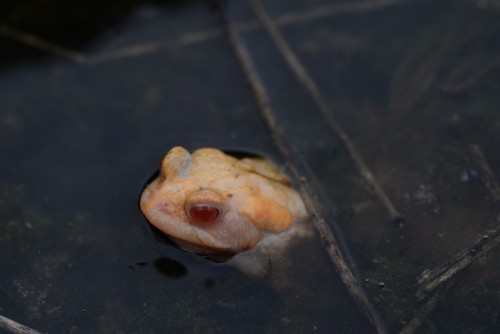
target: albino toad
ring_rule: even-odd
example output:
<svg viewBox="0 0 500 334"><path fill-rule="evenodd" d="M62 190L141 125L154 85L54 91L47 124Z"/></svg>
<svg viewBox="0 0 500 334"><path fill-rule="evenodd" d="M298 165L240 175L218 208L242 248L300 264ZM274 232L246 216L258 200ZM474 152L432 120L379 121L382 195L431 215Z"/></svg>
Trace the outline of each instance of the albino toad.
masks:
<svg viewBox="0 0 500 334"><path fill-rule="evenodd" d="M159 176L145 188L140 200L141 209L149 222L170 237L174 242L187 251L210 256L231 255L241 253L230 260L243 270L249 272L262 271L268 259L256 259L255 256L272 257L283 250L293 237L307 235L304 223L307 215L303 201L297 192L291 188L289 181L275 167L265 160L257 158L237 159L216 149L206 148L198 149L191 154L183 147L175 147L170 150L161 163Z"/></svg>

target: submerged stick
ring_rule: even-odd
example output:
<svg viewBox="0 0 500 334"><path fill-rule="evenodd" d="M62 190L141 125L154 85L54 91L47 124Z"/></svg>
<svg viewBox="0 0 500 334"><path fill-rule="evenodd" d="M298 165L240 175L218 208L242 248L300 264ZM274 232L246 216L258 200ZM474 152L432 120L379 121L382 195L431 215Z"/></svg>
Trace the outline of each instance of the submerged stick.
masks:
<svg viewBox="0 0 500 334"><path fill-rule="evenodd" d="M479 241L461 251L451 258L448 262L437 268L431 270L427 269L423 271L417 280L418 284L420 287L416 294L417 298L422 299L430 292L460 272L478 259L488 253L493 249L500 244L500 235L499 233L500 219L497 219L495 228L486 232Z"/></svg>
<svg viewBox="0 0 500 334"><path fill-rule="evenodd" d="M427 318L428 314L432 312L448 289L451 284L447 284L447 286L439 288L432 296L418 311L415 315L406 325L400 332L400 334L411 334L415 333L425 320Z"/></svg>
<svg viewBox="0 0 500 334"><path fill-rule="evenodd" d="M225 10L219 6L220 14L230 42L247 79L253 90L262 115L271 131L274 141L280 151L288 163L290 172L292 178L299 186L299 190L303 198L307 208L313 219L315 226L324 242L330 258L336 266L340 273L340 276L350 294L360 307L378 333L386 333L383 324L371 305L359 282L356 278L351 270L343 253L340 248L339 244L328 225L321 212L319 205L314 198L313 191L303 177L304 173L303 162L297 156L291 147L279 122L272 108L270 98L262 81L245 46L233 26Z"/></svg>
<svg viewBox="0 0 500 334"><path fill-rule="evenodd" d="M3 24L0 24L0 35L14 39L22 43L54 55L69 59L77 63L85 63L88 61L88 57L84 54L74 51L52 43L42 39L32 34L24 32L18 30Z"/></svg>
<svg viewBox="0 0 500 334"><path fill-rule="evenodd" d="M486 160L480 147L476 144L471 144L468 148L480 170L480 177L488 192L492 200L498 205L500 205L500 187L497 182L495 176Z"/></svg>
<svg viewBox="0 0 500 334"><path fill-rule="evenodd" d="M88 59L88 64L97 64L114 60L137 57L161 51L165 49L174 48L195 44L214 39L222 36L222 31L219 29L208 29L184 34L172 40L159 40L131 45L113 50L100 53Z"/></svg>
<svg viewBox="0 0 500 334"><path fill-rule="evenodd" d="M180 47L212 40L221 36L222 32L218 29L210 29L186 33L172 40L157 40L134 44L120 48L92 55L77 52L45 40L32 34L15 29L6 25L0 24L0 35L11 38L19 42L48 53L66 58L80 64L86 64L93 65L125 58L131 58L153 53L166 49ZM276 21L279 26L285 26L304 23L328 17L349 13L361 13L369 11L382 9L386 7L418 0L380 0L378 1L368 0L349 3L345 3L328 5L286 13L277 17ZM260 26L256 20L249 20L244 22L235 24L235 29L240 32L254 31L260 29Z"/></svg>
<svg viewBox="0 0 500 334"><path fill-rule="evenodd" d="M342 3L337 3L329 5L324 5L308 9L282 14L276 17L276 23L280 26L286 25L292 23L304 23L323 18L344 14L362 14L370 11L381 10L388 7L410 2L415 2L418 0L363 0L361 1L345 1Z"/></svg>
<svg viewBox="0 0 500 334"><path fill-rule="evenodd" d="M428 293L436 288L467 267L481 257L488 253L500 244L500 215L497 215L493 228L485 232L481 238L472 245L464 249L451 258L448 262L432 270L428 269L422 272L420 276L417 280L420 288L415 295L421 299ZM497 205L500 204L500 188L491 169L478 145L469 145L469 150L475 161L479 167L480 176L492 199Z"/></svg>
<svg viewBox="0 0 500 334"><path fill-rule="evenodd" d="M263 25L270 35L275 44L300 82L312 96L313 100L322 114L330 128L336 133L347 149L350 155L364 180L368 184L373 195L378 199L393 221L397 224L402 224L404 220L381 187L359 152L350 138L347 133L333 115L330 108L322 96L316 84L307 71L293 52L260 0L250 0L250 3Z"/></svg>
<svg viewBox="0 0 500 334"><path fill-rule="evenodd" d="M2 328L12 333L19 334L41 334L40 332L35 330L31 328L16 322L10 319L0 315L0 328Z"/></svg>
<svg viewBox="0 0 500 334"><path fill-rule="evenodd" d="M448 94L459 94L463 93L474 86L476 84L489 75L493 72L500 69L500 59L497 59L484 69L476 73L465 79L461 82L457 83L449 83L442 86L441 91Z"/></svg>

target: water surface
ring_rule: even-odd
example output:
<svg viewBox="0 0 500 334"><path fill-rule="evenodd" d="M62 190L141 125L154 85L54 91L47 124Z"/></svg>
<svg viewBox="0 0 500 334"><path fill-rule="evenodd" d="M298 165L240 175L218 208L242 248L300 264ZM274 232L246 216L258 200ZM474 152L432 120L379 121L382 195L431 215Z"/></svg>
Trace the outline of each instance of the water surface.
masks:
<svg viewBox="0 0 500 334"><path fill-rule="evenodd" d="M46 333L268 332L367 333L374 329L348 293L318 237L293 249L282 285L246 276L233 268L180 251L150 228L138 209L138 196L163 155L175 144L191 149L207 146L262 154L283 167L286 162L277 150L218 18L207 3L199 1L115 2L108 5L79 2L63 6L55 0L46 4L6 2L2 10L0 90L0 314ZM434 290L419 298L417 279L424 269L436 268L498 227L498 204L482 180L482 167L469 147L479 147L494 176L500 178L498 94L500 87L500 12L495 1L384 1L377 7L346 10L340 1L291 1L266 1L266 6L275 18L296 17L281 21L281 30L391 201L406 219L403 227L395 226L379 201L373 197L338 135L328 127L313 101L294 76L264 29L257 25L240 33L272 98L274 108L294 149L308 164L318 196L359 280L389 332L400 332L433 296ZM492 333L498 331L499 296L498 248L493 249L441 288L436 304L417 327L420 333ZM228 10L236 25L257 21L247 2L230 2ZM29 45L26 39L6 32L5 27L35 36L71 53ZM322 5L340 9L314 15Z"/></svg>

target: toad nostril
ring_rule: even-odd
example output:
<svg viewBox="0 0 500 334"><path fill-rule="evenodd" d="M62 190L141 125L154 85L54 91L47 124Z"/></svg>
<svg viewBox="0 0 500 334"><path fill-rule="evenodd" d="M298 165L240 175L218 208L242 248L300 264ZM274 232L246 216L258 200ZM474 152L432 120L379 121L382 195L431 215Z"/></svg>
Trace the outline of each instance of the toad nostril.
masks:
<svg viewBox="0 0 500 334"><path fill-rule="evenodd" d="M210 222L215 220L219 217L220 213L220 209L213 205L204 203L197 203L199 204L194 204L190 206L189 210L189 214L191 218L192 218L196 221L203 222Z"/></svg>

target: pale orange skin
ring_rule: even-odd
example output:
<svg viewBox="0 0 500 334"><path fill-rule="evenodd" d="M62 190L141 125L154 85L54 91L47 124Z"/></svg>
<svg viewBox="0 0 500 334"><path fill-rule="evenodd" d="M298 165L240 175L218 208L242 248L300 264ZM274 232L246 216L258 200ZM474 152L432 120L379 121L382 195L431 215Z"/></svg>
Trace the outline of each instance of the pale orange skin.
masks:
<svg viewBox="0 0 500 334"><path fill-rule="evenodd" d="M302 199L276 167L262 159L252 158L238 159L225 154L217 149L207 148L198 149L191 154L182 147L173 147L162 161L158 178L148 185L141 196L140 205L142 211L150 223L169 236L183 249L200 254L236 254L253 248L267 240L288 240L289 238L271 238L281 235L293 235L300 223L304 221L307 215ZM195 221L189 213L189 208L195 203L205 203L217 208L221 212L214 221L206 222Z"/></svg>

